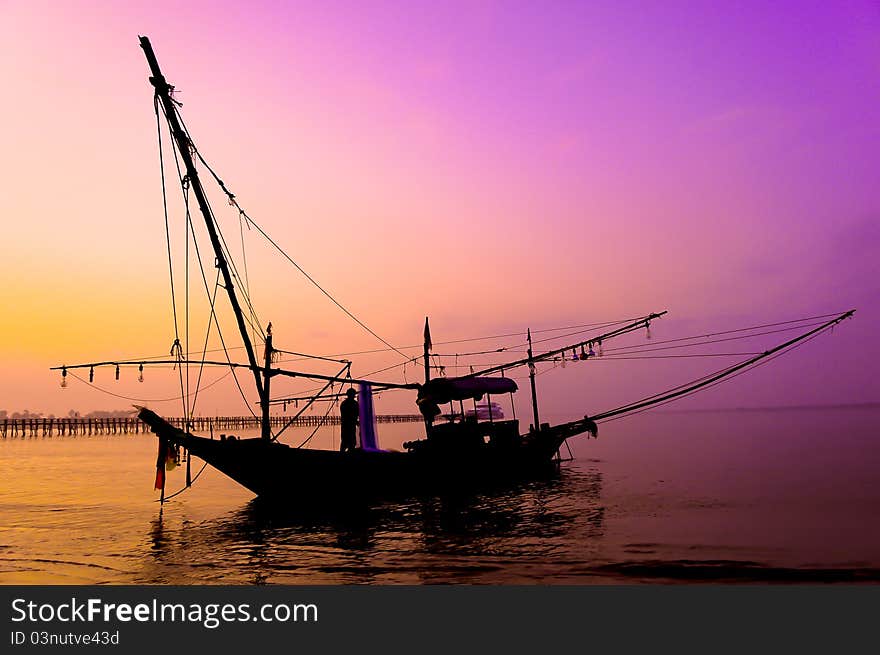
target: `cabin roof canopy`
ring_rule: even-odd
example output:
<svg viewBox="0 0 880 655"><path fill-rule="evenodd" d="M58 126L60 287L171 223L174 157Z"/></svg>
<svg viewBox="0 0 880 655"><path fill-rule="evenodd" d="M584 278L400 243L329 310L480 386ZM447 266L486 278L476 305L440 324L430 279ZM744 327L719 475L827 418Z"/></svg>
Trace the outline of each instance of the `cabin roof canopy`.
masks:
<svg viewBox="0 0 880 655"><path fill-rule="evenodd" d="M418 394L417 403L424 416L435 416L440 413L439 405L457 400L461 401L469 399L481 400L484 395L510 393L517 391L518 387L515 381L509 378L501 377L458 377L454 378L435 378L421 385Z"/></svg>

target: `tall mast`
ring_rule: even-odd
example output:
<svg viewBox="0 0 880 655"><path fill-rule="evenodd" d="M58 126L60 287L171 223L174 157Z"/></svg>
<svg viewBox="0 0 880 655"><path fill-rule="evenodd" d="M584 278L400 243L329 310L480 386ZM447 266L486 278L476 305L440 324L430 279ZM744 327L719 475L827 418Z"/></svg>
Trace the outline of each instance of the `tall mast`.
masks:
<svg viewBox="0 0 880 655"><path fill-rule="evenodd" d="M529 376L531 392L533 414L534 426L535 432L540 431L537 397L535 379L535 366L533 358L532 344L532 340L529 327L527 331L528 349L527 353L528 357Z"/></svg>
<svg viewBox="0 0 880 655"><path fill-rule="evenodd" d="M163 105L168 122L180 156L184 163L189 182L203 216L215 255L217 266L222 275L225 289L228 295L248 358L262 406L268 408L268 399L255 355L254 349L249 337L242 310L236 295L232 278L218 235L216 227L190 150L191 142L179 121L171 94L173 87L168 84L161 72L150 42L147 37L141 36L139 40L148 62L152 75L149 80L155 88L156 95ZM267 366L265 372L267 382L270 374ZM263 428L264 432L268 427L268 423Z"/></svg>

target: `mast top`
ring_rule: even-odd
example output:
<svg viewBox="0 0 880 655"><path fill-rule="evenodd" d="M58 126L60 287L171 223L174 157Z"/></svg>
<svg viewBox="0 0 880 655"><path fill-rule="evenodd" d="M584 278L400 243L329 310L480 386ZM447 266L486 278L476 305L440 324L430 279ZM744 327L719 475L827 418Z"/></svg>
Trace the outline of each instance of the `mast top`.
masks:
<svg viewBox="0 0 880 655"><path fill-rule="evenodd" d="M256 388L262 403L269 404L266 388L249 334L243 312L236 294L232 276L221 243L216 225L193 158L193 152L197 153L191 139L183 127L171 94L173 87L165 80L148 37L140 36L139 40L152 74L150 81L155 88L156 97L162 104L172 137L185 168L189 183L205 222L208 234L215 256L217 266L223 278L223 285L227 293L254 378Z"/></svg>

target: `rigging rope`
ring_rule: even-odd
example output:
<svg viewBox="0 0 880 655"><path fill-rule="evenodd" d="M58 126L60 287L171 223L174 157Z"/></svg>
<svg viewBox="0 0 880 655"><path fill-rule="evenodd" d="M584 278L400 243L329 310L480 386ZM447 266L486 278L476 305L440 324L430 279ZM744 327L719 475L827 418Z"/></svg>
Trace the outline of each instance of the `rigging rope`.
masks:
<svg viewBox="0 0 880 655"><path fill-rule="evenodd" d="M118 398L141 403L154 402L152 403L167 402L176 402L181 400L179 394L169 398L142 398L132 397L112 392L86 380L78 376L69 369L67 374L88 386L103 393ZM204 386L203 389L209 388L219 383L231 374L231 369L214 381Z"/></svg>
<svg viewBox="0 0 880 655"><path fill-rule="evenodd" d="M230 205L234 206L239 212L240 217L243 217L251 225L292 265L313 285L342 311L353 320L362 328L390 349L406 358L407 356L369 327L344 306L295 261L284 249L267 234L263 228L250 217L239 204L232 192L227 188L222 180L211 167L194 144L189 134L188 129L179 111L175 108L176 115L193 148L195 155L203 164L226 195Z"/></svg>
<svg viewBox="0 0 880 655"><path fill-rule="evenodd" d="M625 346L604 349L606 353L631 350L635 348L643 349L637 352L648 352L656 350L665 350L678 347L689 347L713 343L717 343L749 338L799 329L822 324L822 321L815 321L816 316L795 321L788 321L714 333L652 342L649 348L643 345ZM654 348L655 345L701 339L711 336L749 331L794 322L803 323L789 327L721 339L711 340L677 346ZM809 323L803 321L814 321Z"/></svg>
<svg viewBox="0 0 880 655"><path fill-rule="evenodd" d="M538 344L565 338L572 336L576 336L597 329L602 329L616 325L638 320L646 317L640 317L638 318L630 319L619 321L611 322L604 324L600 324L593 328L585 330L579 330L565 334L546 338L538 340L533 340L532 344ZM642 329L643 326L639 326L633 329ZM528 342L524 342L524 345Z"/></svg>
<svg viewBox="0 0 880 655"><path fill-rule="evenodd" d="M189 485L186 485L177 491L172 494L161 499L157 499L153 502L158 502L163 503L167 502L171 499L181 494L192 486L200 476L207 466L209 464L204 461L202 466L195 476L191 479Z"/></svg>
<svg viewBox="0 0 880 655"><path fill-rule="evenodd" d="M332 390L334 385L334 380L329 380L319 392L304 405L302 409L294 416L272 437L272 441L277 440L281 435L285 431L312 405L314 401L322 395L328 388ZM346 363L337 375L341 375L344 371L348 373L347 377L350 379L350 364Z"/></svg>
<svg viewBox="0 0 880 655"><path fill-rule="evenodd" d="M159 109L160 105L158 95L154 95L154 109L156 118L162 194L166 241L168 260L175 337L172 348L172 354L176 348L178 360L180 359L180 340L176 302L169 220L164 162L163 144ZM182 368L179 368L179 378L181 394L181 401L183 405L184 416L186 416L186 395L184 391ZM172 149L174 148L172 138Z"/></svg>
<svg viewBox="0 0 880 655"><path fill-rule="evenodd" d="M216 228L217 234L220 241L220 246L227 264L230 270L230 276L236 280L240 280L236 266L221 230L211 205L205 196L205 203L211 221ZM249 297L249 291L245 286L239 286L239 293L243 298L249 313L243 313L242 318L248 323L252 330L256 330L265 338L261 325ZM183 187L188 191L189 187L189 181L188 176L182 173L178 156L177 144L174 139L171 139L178 173ZM193 234L195 234L191 219L188 198L188 193L184 199L186 207L188 221ZM190 138L189 140L191 149L195 152L195 147ZM177 119L182 120L178 112ZM166 120L168 120L167 114L165 114ZM163 105L163 115L165 110Z"/></svg>
<svg viewBox="0 0 880 655"><path fill-rule="evenodd" d="M750 334L743 334L739 337L681 344L672 348L687 348L695 346L726 341L743 340L757 336L818 325L818 323L805 324L803 322L838 315L836 313L819 315L740 328L653 342L652 345L688 341L719 335L747 332L762 328L799 323L793 327ZM758 354L754 352L732 353L705 353L686 355L631 356L642 352L646 353L656 350L667 350L671 348L655 348L638 345L632 345L616 348L605 348L605 356L590 357L589 361L597 361L619 359L650 359L749 355ZM626 319L619 321L609 321L598 323L568 326L534 331L539 332L569 330L573 328L607 326L614 325L636 319ZM366 374L366 377L405 366L410 363L416 363L422 358L416 355L405 362L381 368ZM504 334L442 342L447 344L515 336L521 333ZM467 369L476 362L461 364L445 364L446 368ZM344 355L353 355L380 352L385 350L372 350L340 354ZM449 353L441 356L458 358L468 353ZM318 390L316 387L299 392L305 394ZM421 344L402 348L422 348ZM524 380L526 377L514 377L513 379ZM562 338L571 334L558 336Z"/></svg>
<svg viewBox="0 0 880 655"><path fill-rule="evenodd" d="M249 299L250 295L249 277L243 227L246 222L242 220L241 214L239 216L239 225L240 241L244 270L245 294ZM256 332L251 325L252 336L251 337L253 342L256 342ZM265 335L263 335L264 341L265 339ZM248 228L250 230L249 225Z"/></svg>
<svg viewBox="0 0 880 655"><path fill-rule="evenodd" d="M228 352L216 312L212 312L212 316L216 325L222 348L234 380L237 389L244 402L245 406L252 416L256 417L239 382ZM176 146L172 139L174 158L181 184L181 189L186 210L186 221L188 230L194 230L191 215L189 208L188 184L186 176L182 174ZM206 295L210 302L211 294L209 289L198 242L193 238L193 244Z"/></svg>
<svg viewBox="0 0 880 655"><path fill-rule="evenodd" d="M341 363L346 360L334 358L345 358L359 355L391 352L392 348L371 349L367 350L338 353L334 353L327 355L315 355L307 353L296 353L275 348L276 351L291 354L297 354L298 358L285 359L281 361L300 361L312 359L327 359L331 361ZM466 342L488 340L515 336L519 336L522 332L515 332L498 335L491 335L438 342L434 342L434 346L447 345ZM564 330L608 324L624 323L636 319L624 319L619 321L559 327L540 330L532 330L533 334L543 332ZM145 362L151 359L163 359L167 355L145 356L120 360L119 363L133 363ZM422 343L398 347L402 350L424 348ZM228 346L226 350L242 350L245 346ZM221 352L224 348L215 348L204 351L208 353ZM413 362L420 358L416 356L408 360ZM393 368L404 365L400 363L388 368ZM445 354L444 356L453 356L453 354Z"/></svg>
<svg viewBox="0 0 880 655"><path fill-rule="evenodd" d="M185 219L185 287L186 292L185 317L186 351L187 364L186 365L186 393L190 394L190 368L189 364L190 354L190 258L189 254L190 250L190 237L192 225L190 208L189 203L189 190L190 186L188 183L184 184L182 179L181 185L184 196L184 200L186 212ZM189 414L188 401L185 400L185 412L184 417L186 426L189 426ZM194 241L194 231L192 231Z"/></svg>
<svg viewBox="0 0 880 655"><path fill-rule="evenodd" d="M336 359L329 357L323 356L290 351L277 348L273 348L274 352L278 353L294 355L299 357L299 360L315 359L325 361L344 364L351 363L350 360L344 359ZM299 361L295 359L291 359L289 360L282 360L285 361Z"/></svg>
<svg viewBox="0 0 880 655"><path fill-rule="evenodd" d="M825 331L830 330L839 322L852 315L852 312L848 312L831 321L823 324L808 332L760 354L750 359L691 382L622 406L595 415L591 418L596 421L631 412L649 406L653 406L661 402L690 394L702 388L728 377L738 371L749 370L764 359L771 358L788 351L804 342L809 341Z"/></svg>
<svg viewBox="0 0 880 655"><path fill-rule="evenodd" d="M211 316L213 317L223 349L224 354L231 371L237 389L249 412L255 417L257 416L250 407L250 405L238 379L225 344L225 340L222 334L222 330L216 312L212 312ZM201 273L206 292L209 293L203 263L200 254L198 243L194 242L197 259Z"/></svg>
<svg viewBox="0 0 880 655"><path fill-rule="evenodd" d="M319 423L315 428L309 437L302 442L296 449L300 449L310 442L320 428L323 427L324 423L329 415L330 411L338 404L338 398L329 404L327 411L321 419Z"/></svg>
<svg viewBox="0 0 880 655"><path fill-rule="evenodd" d="M198 377L196 381L196 389L194 398L190 406L190 417L194 414L200 388L201 380L205 365L205 357L212 326L212 317L216 316L215 310L216 296L219 286L220 271L218 269L213 292L210 302L210 312L208 320L206 334L199 369Z"/></svg>
<svg viewBox="0 0 880 655"><path fill-rule="evenodd" d="M826 330L820 332L787 349L781 351L737 372L711 383L703 387L689 391L678 396L649 406L624 413L609 418L597 419L597 423L606 423L631 417L656 408L661 407L698 392L710 389L722 383L735 378L742 374L755 369L774 360L779 357L792 351L814 339L825 332ZM833 331L833 326L830 326L827 331ZM680 385L679 389L689 385Z"/></svg>

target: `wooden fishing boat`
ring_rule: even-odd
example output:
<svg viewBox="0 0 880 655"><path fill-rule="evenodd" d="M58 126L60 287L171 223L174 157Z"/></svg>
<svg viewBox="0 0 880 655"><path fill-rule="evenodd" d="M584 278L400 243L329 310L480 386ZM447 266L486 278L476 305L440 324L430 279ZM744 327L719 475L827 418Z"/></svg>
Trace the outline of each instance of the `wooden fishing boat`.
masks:
<svg viewBox="0 0 880 655"><path fill-rule="evenodd" d="M540 422L535 377L536 364L545 361L589 361L603 345L618 337L644 329L667 312L652 313L613 325L613 329L540 353L533 352L531 331L527 333L528 356L456 377L432 377L430 329L426 318L423 350L424 382L400 383L350 377L351 361L339 360L343 368L334 375L287 369L277 365L270 322L264 333L262 361L258 361L245 310L237 292L241 278L234 273L196 163L200 161L240 213L262 232L201 156L183 122L170 85L160 69L148 37L139 38L149 65L157 115L165 118L175 153L182 165L180 182L194 198L203 219L222 287L234 316L247 361L240 363L184 359L178 338L171 350L172 359L116 362L97 362L57 367L65 377L68 369L107 366L118 366L182 365L221 366L250 373L260 403L261 435L255 438L216 438L196 435L176 427L151 409L140 407L138 415L159 438L156 485L165 499L165 467L184 459L187 466L187 487L191 484L190 455L199 458L259 496L286 500L308 498L339 499L347 503L353 496L388 497L458 489L487 482L502 483L536 476L555 466L565 440L580 434L598 435L597 422L652 407L692 393L745 370L828 329L852 315L852 311L830 316L796 337L734 365L684 385L614 409L555 426ZM303 401L303 411L318 400L338 397L334 384L359 389L361 446L349 452L292 446L279 442L270 425L270 406L282 402ZM424 418L425 435L406 442L401 453L380 448L375 436L372 393L390 389L403 389L415 394L416 404ZM463 401L485 401L485 406L492 407L492 398L517 392L517 383L504 374L518 368L528 368L531 397L531 426L521 430L517 418L500 420L494 411L465 413ZM273 380L284 376L321 381L325 387L307 398L274 398L269 394ZM439 408L448 402L452 411L444 415Z"/></svg>

